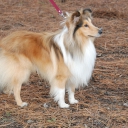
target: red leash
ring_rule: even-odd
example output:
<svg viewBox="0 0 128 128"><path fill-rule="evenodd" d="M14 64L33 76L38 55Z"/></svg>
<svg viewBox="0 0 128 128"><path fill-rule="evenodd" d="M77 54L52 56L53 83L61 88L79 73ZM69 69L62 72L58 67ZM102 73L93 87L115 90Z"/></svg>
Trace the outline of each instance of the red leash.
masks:
<svg viewBox="0 0 128 128"><path fill-rule="evenodd" d="M56 4L54 1L55 0L49 0L54 7L60 15L64 18L66 18L63 13L60 9Z"/></svg>

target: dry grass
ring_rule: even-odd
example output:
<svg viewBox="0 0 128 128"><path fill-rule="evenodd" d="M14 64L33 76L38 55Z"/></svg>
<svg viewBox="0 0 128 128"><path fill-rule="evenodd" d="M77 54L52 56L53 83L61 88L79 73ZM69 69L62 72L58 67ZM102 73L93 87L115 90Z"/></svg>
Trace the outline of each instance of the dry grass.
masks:
<svg viewBox="0 0 128 128"><path fill-rule="evenodd" d="M32 75L28 84L23 86L21 94L23 100L28 102L29 106L25 108L19 108L15 103L13 95L8 96L4 94L0 94L0 127L3 128L58 128L115 128L128 128L128 0L122 0L119 1L115 0L101 0L95 1L91 0L87 1L83 0L66 0L66 2L62 3L58 0L56 0L57 3L62 10L67 11L73 11L83 7L83 8L87 7L91 8L94 12L94 17L93 22L95 25L103 28L104 32L103 36L99 38L95 41L95 45L97 50L97 59L93 76L90 82L88 87L82 88L76 90L76 97L79 101L79 103L75 105L71 105L69 109L60 109L54 101L50 98L49 93L49 87L47 82L36 75ZM48 0L7 0L0 0L0 38L1 38L14 31L19 30L28 30L37 32L46 31L53 31L57 30L62 19L51 5ZM66 98L66 102L68 102L67 97Z"/></svg>

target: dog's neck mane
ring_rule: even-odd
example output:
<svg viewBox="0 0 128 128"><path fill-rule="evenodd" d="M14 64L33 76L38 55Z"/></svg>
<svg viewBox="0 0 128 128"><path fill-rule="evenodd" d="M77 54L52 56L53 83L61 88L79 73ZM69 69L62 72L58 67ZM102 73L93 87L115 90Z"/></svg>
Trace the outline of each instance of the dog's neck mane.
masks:
<svg viewBox="0 0 128 128"><path fill-rule="evenodd" d="M82 48L81 46L82 45L78 44L83 42L73 42L75 41L79 41L76 39L74 41L73 37L71 39L71 35L68 35L71 33L68 33L68 28L65 26L60 32L55 35L54 36L54 42L59 46L63 56L65 64L66 64L70 71L72 75L71 79L70 79L76 86L77 88L80 85L87 85L91 76L94 66L95 62L96 54L95 48L92 40L86 40L85 45L84 44ZM78 39L80 39L79 37Z"/></svg>

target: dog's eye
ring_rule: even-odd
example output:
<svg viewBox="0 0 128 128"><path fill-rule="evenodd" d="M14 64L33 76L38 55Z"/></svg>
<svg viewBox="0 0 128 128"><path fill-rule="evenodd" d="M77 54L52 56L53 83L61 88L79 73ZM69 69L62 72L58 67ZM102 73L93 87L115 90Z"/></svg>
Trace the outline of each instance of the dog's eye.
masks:
<svg viewBox="0 0 128 128"><path fill-rule="evenodd" d="M88 27L88 25L86 24L83 26Z"/></svg>

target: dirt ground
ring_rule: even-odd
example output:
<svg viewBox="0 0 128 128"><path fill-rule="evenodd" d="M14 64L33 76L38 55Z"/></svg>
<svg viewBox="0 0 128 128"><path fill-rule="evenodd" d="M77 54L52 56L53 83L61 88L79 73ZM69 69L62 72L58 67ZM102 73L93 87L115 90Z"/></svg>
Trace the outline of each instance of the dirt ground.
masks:
<svg viewBox="0 0 128 128"><path fill-rule="evenodd" d="M97 26L103 28L103 34L101 38L96 39L95 44L97 52L97 58L95 68L89 86L82 88L77 89L75 95L79 102L79 104L71 105L69 109L60 109L58 106L49 95L49 86L48 82L42 79L36 74L31 75L30 80L28 83L22 86L21 96L23 100L29 103L29 107L21 108L16 105L13 95L9 96L1 93L0 96L0 128L128 128L128 0L96 0L98 1L90 0L67 0L62 3L61 0L55 0L59 7L64 11L71 12L81 8L91 8L93 11L93 23ZM27 30L36 32L49 31L54 31L60 28L60 24L63 19L64 18L60 17L56 11L49 2L49 0L0 0L0 38L4 37L14 31L19 30ZM66 101L68 104L67 95L66 95Z"/></svg>

